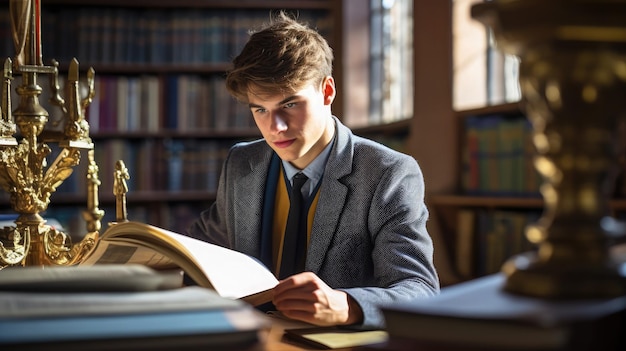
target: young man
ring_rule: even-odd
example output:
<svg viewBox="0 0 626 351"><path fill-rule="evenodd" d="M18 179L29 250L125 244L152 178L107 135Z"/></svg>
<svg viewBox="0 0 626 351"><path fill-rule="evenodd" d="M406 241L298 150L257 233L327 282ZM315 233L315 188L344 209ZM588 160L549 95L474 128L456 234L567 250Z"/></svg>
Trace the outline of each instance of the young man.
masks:
<svg viewBox="0 0 626 351"><path fill-rule="evenodd" d="M237 144L229 152L221 173L216 201L189 229L190 236L241 251L264 262L282 280L274 289L273 306L287 317L319 325L349 325L359 327L380 327L385 325L377 305L433 295L439 292L438 278L433 263L433 246L426 229L428 213L424 203L424 182L420 168L413 158L352 134L331 112L331 105L337 92L332 74L333 53L325 40L314 30L281 13L271 20L268 26L252 35L228 73L226 84L230 93L249 106L255 122L263 136L262 140ZM305 200L306 227L300 231L306 246L299 254L301 265L284 263L282 254L292 248L285 231L290 204L289 193L294 175L301 172L308 177L301 192ZM283 278L280 271L287 268L295 268L293 274Z"/></svg>

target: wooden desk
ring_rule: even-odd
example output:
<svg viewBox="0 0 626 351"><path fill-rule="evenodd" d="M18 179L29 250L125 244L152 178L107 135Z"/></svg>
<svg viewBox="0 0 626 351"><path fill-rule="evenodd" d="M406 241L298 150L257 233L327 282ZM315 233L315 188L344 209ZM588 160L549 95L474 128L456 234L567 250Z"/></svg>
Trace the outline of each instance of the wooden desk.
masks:
<svg viewBox="0 0 626 351"><path fill-rule="evenodd" d="M250 351L288 351L311 350L317 350L304 344L291 342L291 341L284 338L284 330L290 328L307 327L311 325L305 323L301 323L294 321L289 321L281 318L273 317L267 317L270 322L269 328L261 330L259 334L260 341L259 344L250 349Z"/></svg>
<svg viewBox="0 0 626 351"><path fill-rule="evenodd" d="M268 317L270 323L270 327L261 331L259 336L261 341L246 351L292 351L315 350L319 350L321 349L295 341L284 338L284 333L285 329L294 328L301 328L312 327L312 325L305 323L295 321L291 321L277 317ZM352 351L358 348L343 348L333 350L348 351Z"/></svg>

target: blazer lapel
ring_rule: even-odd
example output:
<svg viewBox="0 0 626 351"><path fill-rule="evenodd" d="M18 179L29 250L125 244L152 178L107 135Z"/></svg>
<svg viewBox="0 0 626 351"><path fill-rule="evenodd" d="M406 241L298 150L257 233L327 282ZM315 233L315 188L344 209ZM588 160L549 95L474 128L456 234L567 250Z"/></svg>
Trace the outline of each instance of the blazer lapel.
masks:
<svg viewBox="0 0 626 351"><path fill-rule="evenodd" d="M353 153L352 136L351 131L335 118L337 128L335 144L332 150L328 160L320 189L320 197L317 206L312 228L312 233L309 245L309 249L305 266L306 270L318 273L320 269L339 222L340 216L345 206L348 190L346 186L341 182L342 178L351 173Z"/></svg>
<svg viewBox="0 0 626 351"><path fill-rule="evenodd" d="M234 200L236 213L235 218L239 219L243 218L246 220L238 220L234 223L236 246L240 251L255 257L261 257L261 226L263 205L266 177L272 153L271 149L268 147L265 152L248 156L249 169L241 171L243 175L235 186ZM236 214L245 214L245 216L240 216Z"/></svg>

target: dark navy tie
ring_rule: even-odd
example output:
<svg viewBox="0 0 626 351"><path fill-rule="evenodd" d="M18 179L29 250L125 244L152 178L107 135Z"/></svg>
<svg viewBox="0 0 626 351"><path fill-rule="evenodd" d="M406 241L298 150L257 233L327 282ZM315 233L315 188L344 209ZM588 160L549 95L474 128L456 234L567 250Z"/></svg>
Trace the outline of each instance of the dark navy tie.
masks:
<svg viewBox="0 0 626 351"><path fill-rule="evenodd" d="M296 273L303 272L306 252L307 226L306 225L306 213L301 189L308 178L302 173L297 173L293 178L293 183L290 195L290 206L284 238L283 245L282 257L280 266L279 279L283 279Z"/></svg>

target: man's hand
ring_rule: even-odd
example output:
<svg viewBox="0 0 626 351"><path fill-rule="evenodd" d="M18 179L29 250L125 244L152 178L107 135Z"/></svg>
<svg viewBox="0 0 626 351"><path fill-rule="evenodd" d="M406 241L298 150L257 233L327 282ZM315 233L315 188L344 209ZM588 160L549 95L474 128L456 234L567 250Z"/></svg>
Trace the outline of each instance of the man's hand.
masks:
<svg viewBox="0 0 626 351"><path fill-rule="evenodd" d="M287 278L281 281L274 289L273 305L287 317L320 326L347 325L361 322L363 317L360 307L349 295L342 291L332 289L314 273L304 272Z"/></svg>

